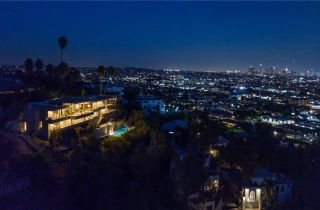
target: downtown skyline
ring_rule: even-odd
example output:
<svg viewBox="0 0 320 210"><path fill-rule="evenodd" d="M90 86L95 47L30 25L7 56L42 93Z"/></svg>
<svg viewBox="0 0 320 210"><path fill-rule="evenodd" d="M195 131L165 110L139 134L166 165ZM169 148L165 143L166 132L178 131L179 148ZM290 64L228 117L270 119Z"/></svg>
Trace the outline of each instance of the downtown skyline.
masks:
<svg viewBox="0 0 320 210"><path fill-rule="evenodd" d="M320 6L318 2L145 2L2 2L0 10L0 26L3 30L0 36L0 64L22 64L25 59L29 57L33 59L41 58L46 64L50 63L59 64L60 52L57 41L60 36L66 36L69 42L64 52L65 61L70 65L80 67L95 67L100 64L121 67L131 66L158 69L207 70L205 71L247 70L249 66L257 66L263 63L263 67L278 66L285 68L294 69L300 72L312 69L319 72L320 66L320 50L319 31L320 16L316 8Z"/></svg>

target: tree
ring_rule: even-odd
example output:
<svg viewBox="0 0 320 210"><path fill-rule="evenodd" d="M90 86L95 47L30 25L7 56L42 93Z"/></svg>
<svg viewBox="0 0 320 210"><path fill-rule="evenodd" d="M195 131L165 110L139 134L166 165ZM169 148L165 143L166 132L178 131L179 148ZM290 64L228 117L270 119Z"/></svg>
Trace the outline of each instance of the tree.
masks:
<svg viewBox="0 0 320 210"><path fill-rule="evenodd" d="M272 179L268 180L270 179L266 179L264 180L266 187L266 192L265 199L268 206L270 206L274 198L274 189L275 185L273 180Z"/></svg>
<svg viewBox="0 0 320 210"><path fill-rule="evenodd" d="M111 77L115 75L115 70L113 66L109 66L108 68L107 66L106 73L108 77Z"/></svg>
<svg viewBox="0 0 320 210"><path fill-rule="evenodd" d="M41 59L37 59L35 63L35 66L38 72L39 70L39 73L42 69L44 65L42 60Z"/></svg>
<svg viewBox="0 0 320 210"><path fill-rule="evenodd" d="M53 64L49 63L47 66L45 71L46 71L47 76L51 77L52 75L53 77L54 72L54 68Z"/></svg>
<svg viewBox="0 0 320 210"><path fill-rule="evenodd" d="M100 81L100 96L102 93L102 80L106 72L105 67L103 65L99 65L97 71L98 76Z"/></svg>
<svg viewBox="0 0 320 210"><path fill-rule="evenodd" d="M70 70L70 68L67 63L63 62L61 62L56 68L56 72L60 78L61 81L63 81L68 74Z"/></svg>
<svg viewBox="0 0 320 210"><path fill-rule="evenodd" d="M88 91L84 88L83 87L81 94L83 96L87 96L88 95Z"/></svg>
<svg viewBox="0 0 320 210"><path fill-rule="evenodd" d="M63 139L61 130L59 129L55 129L51 131L50 134L49 139L49 143L51 147L56 147L60 145Z"/></svg>
<svg viewBox="0 0 320 210"><path fill-rule="evenodd" d="M68 41L66 37L65 36L61 36L58 40L59 46L61 50L61 64L62 62L63 54L63 50L67 47L68 43Z"/></svg>
<svg viewBox="0 0 320 210"><path fill-rule="evenodd" d="M152 142L152 143L154 147L154 149L157 149L160 142L161 143L164 139L164 133L162 132L161 131L159 128L154 128L150 131L150 135Z"/></svg>
<svg viewBox="0 0 320 210"><path fill-rule="evenodd" d="M75 68L71 68L66 77L65 78L65 85L68 89L70 87L74 87L76 83L79 79L80 78L80 74L79 70L78 70Z"/></svg>
<svg viewBox="0 0 320 210"><path fill-rule="evenodd" d="M37 59L35 63L35 66L37 71L35 73L36 77L37 75L38 85L39 85L43 86L44 84L44 78L45 76L43 71L42 70L42 69L44 65L42 60L41 59Z"/></svg>
<svg viewBox="0 0 320 210"><path fill-rule="evenodd" d="M77 127L74 128L74 129L77 135L78 139L81 137L81 133L85 130L83 127L79 126Z"/></svg>
<svg viewBox="0 0 320 210"><path fill-rule="evenodd" d="M179 180L180 189L184 191L185 196L187 196L195 192L198 192L201 188L207 179L208 177L208 171L203 167L204 165L204 161L200 159L197 158L196 155L191 155L193 156L185 157L183 160L180 171L180 182Z"/></svg>
<svg viewBox="0 0 320 210"><path fill-rule="evenodd" d="M28 73L32 73L33 72L34 64L31 58L27 58L25 61L25 66L26 70Z"/></svg>

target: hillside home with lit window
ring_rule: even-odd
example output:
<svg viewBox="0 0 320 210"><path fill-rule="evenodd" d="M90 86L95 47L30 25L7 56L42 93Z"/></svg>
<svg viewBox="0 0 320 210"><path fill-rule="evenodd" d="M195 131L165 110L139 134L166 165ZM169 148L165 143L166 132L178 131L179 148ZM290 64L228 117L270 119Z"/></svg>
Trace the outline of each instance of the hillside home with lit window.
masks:
<svg viewBox="0 0 320 210"><path fill-rule="evenodd" d="M145 114L149 114L152 112L159 112L160 114L164 114L165 112L165 107L164 100L163 98L159 96L149 95L138 95L136 98L137 101L140 105L142 109Z"/></svg>
<svg viewBox="0 0 320 210"><path fill-rule="evenodd" d="M116 112L112 107L116 102L116 96L82 96L84 97L61 98L43 102L29 103L24 107L22 119L21 119L6 123L6 128L16 132L38 133L42 139L48 139L51 131L54 129L59 129L62 131L70 129L82 124L90 122L94 123L103 117L108 118Z"/></svg>
<svg viewBox="0 0 320 210"><path fill-rule="evenodd" d="M286 177L282 175L278 176L272 173L268 170L263 168L254 168L254 174L251 179L251 180L246 183L243 188L242 191L243 200L242 205L242 209L247 210L258 210L262 209L268 205L271 201L271 200L267 201L267 190L271 187L274 193L272 199L273 202L280 203L287 201L290 201L291 197L291 190L292 182Z"/></svg>

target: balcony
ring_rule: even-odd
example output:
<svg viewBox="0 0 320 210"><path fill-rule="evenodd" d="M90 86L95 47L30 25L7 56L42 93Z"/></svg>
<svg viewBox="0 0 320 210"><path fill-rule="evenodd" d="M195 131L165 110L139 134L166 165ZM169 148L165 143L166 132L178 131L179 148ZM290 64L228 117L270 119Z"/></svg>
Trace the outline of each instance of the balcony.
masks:
<svg viewBox="0 0 320 210"><path fill-rule="evenodd" d="M99 111L106 108L105 106L101 106L103 107L99 107L92 109L92 111L96 112L94 111Z"/></svg>
<svg viewBox="0 0 320 210"><path fill-rule="evenodd" d="M48 122L48 123L53 124L58 123L67 119L68 119L68 116L65 116L61 117L50 117L46 119Z"/></svg>
<svg viewBox="0 0 320 210"><path fill-rule="evenodd" d="M80 112L73 114L69 116L69 119L75 120L86 117L91 116L93 115L93 111L87 111L83 112Z"/></svg>

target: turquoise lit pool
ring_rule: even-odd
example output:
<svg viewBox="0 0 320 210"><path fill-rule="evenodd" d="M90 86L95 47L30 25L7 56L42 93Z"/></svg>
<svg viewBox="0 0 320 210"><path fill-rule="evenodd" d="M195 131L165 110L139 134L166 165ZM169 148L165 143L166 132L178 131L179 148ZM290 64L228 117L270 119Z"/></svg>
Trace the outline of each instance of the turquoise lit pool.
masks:
<svg viewBox="0 0 320 210"><path fill-rule="evenodd" d="M129 130L127 129L129 128L122 128L120 129L115 131L112 135L113 136L120 136Z"/></svg>

